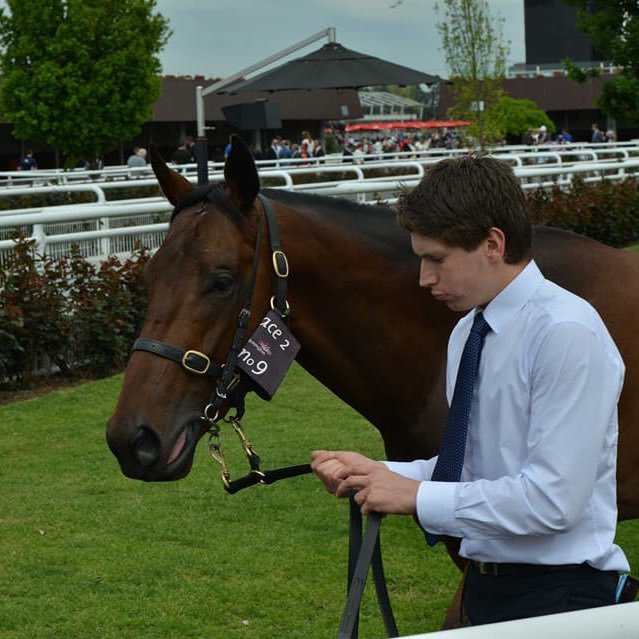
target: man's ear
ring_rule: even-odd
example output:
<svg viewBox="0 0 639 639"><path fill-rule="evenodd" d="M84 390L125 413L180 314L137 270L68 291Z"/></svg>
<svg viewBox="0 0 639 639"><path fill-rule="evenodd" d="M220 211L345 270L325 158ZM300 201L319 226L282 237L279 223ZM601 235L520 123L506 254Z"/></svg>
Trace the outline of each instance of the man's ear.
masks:
<svg viewBox="0 0 639 639"><path fill-rule="evenodd" d="M491 227L488 232L488 236L485 241L486 253L490 260L502 261L504 259L506 250L506 240L504 232L500 229L496 227Z"/></svg>

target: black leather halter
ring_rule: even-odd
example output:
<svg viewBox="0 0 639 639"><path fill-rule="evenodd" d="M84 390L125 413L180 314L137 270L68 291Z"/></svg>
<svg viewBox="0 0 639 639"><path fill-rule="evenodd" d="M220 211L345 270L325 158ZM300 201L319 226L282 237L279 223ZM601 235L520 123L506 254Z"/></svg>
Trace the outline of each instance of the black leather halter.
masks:
<svg viewBox="0 0 639 639"><path fill-rule="evenodd" d="M224 364L218 364L208 355L198 350L191 349L183 350L154 339L143 337L138 338L133 344L132 351L146 351L178 363L189 373L209 377L216 382L215 390L209 402L204 409L203 416L210 425L218 421L221 406L226 400L236 411L236 418L241 418L244 413L244 398L249 389L240 384L240 375L237 369L238 356L246 340L246 334L249 324L253 294L255 287L259 266L262 240L262 219L258 214L258 226L252 270L242 309L239 314L234 336ZM289 312L287 298L287 281L289 269L286 256L282 250L276 216L270 203L265 197L259 194L267 225L273 268L273 294L270 306L286 320Z"/></svg>

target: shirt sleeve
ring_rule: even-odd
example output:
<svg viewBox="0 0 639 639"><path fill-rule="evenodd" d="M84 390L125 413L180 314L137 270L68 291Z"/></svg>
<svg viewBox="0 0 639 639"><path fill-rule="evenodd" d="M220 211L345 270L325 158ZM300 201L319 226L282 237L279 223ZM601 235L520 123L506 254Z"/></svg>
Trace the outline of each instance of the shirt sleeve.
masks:
<svg viewBox="0 0 639 639"><path fill-rule="evenodd" d="M518 535L550 535L570 530L585 513L602 459L616 447L617 427L616 411L624 374L623 363L616 352L611 352L588 327L575 323L562 323L553 327L545 337L532 364L531 377L529 431L525 434L527 454L520 472L513 476L504 476L497 479L455 483L425 481L420 485L417 496L417 515L421 525L432 533L479 539Z"/></svg>
<svg viewBox="0 0 639 639"><path fill-rule="evenodd" d="M417 460L410 462L384 461L383 463L392 471L407 478L419 481L423 481L430 480L438 457L434 457L428 460Z"/></svg>

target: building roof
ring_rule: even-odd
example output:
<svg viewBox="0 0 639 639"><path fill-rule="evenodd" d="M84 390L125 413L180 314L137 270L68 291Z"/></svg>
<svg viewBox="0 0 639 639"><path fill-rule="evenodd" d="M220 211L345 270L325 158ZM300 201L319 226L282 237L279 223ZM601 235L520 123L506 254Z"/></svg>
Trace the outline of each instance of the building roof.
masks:
<svg viewBox="0 0 639 639"><path fill-rule="evenodd" d="M331 120L356 119L363 116L357 90L346 90L316 90L245 93L241 95L223 95L211 94L204 97L205 119L209 121L222 121L226 119L222 112L222 107L259 100L266 100L277 104L281 120ZM196 121L196 101L195 96L196 86L200 85L205 88L217 81L201 77L179 76L165 76L162 80L162 95L153 108L153 122L181 122Z"/></svg>
<svg viewBox="0 0 639 639"><path fill-rule="evenodd" d="M359 98L362 108L366 112L364 119L383 119L388 118L395 119L399 118L408 119L412 118L416 119L421 113L424 108L423 104L414 100L382 91L359 91ZM405 110L413 108L413 111L405 112ZM414 112L414 108L419 109L419 113Z"/></svg>
<svg viewBox="0 0 639 639"><path fill-rule="evenodd" d="M563 75L555 77L515 78L505 79L502 83L502 87L511 98L532 100L542 111L580 111L598 108L596 102L601 93L604 82L610 79L610 75L590 79L582 84L571 80ZM452 104L452 87L442 83L438 113L444 113Z"/></svg>

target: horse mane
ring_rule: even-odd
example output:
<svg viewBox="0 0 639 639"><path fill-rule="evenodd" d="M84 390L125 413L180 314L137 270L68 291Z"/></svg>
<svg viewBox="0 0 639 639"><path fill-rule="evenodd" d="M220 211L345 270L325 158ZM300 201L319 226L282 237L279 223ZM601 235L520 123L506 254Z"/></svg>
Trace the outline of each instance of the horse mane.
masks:
<svg viewBox="0 0 639 639"><path fill-rule="evenodd" d="M363 204L342 198L270 188L261 190L266 197L293 209L304 215L319 216L334 225L375 245L375 249L389 254L394 258L414 258L410 246L408 233L398 225L394 208L380 205ZM208 203L213 205L242 228L244 220L242 213L234 206L223 183L211 185L200 185L182 195L175 207L170 218L171 224L179 213L186 209L201 203Z"/></svg>
<svg viewBox="0 0 639 639"><path fill-rule="evenodd" d="M379 246L382 250L405 257L409 256L414 259L410 246L408 232L402 229L397 222L395 208L374 204L363 204L342 198L329 196L276 189L263 189L263 194L270 199L310 215L317 215L353 234L369 240Z"/></svg>

